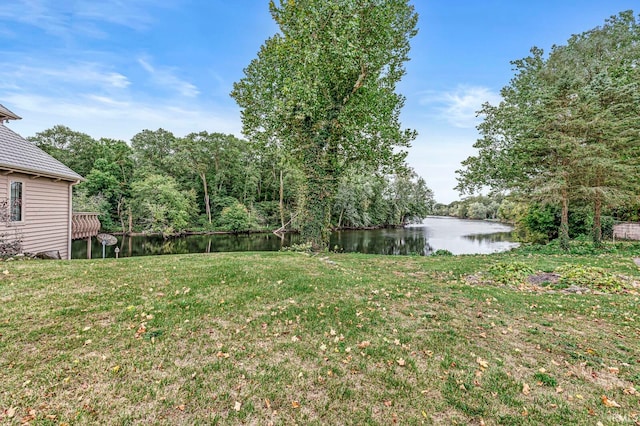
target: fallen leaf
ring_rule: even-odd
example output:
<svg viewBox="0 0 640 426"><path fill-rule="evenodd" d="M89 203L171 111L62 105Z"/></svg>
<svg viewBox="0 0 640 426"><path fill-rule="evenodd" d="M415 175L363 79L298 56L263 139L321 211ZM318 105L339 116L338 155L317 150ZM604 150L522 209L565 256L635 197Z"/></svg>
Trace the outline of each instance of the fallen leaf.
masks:
<svg viewBox="0 0 640 426"><path fill-rule="evenodd" d="M393 403L392 402L391 400L386 400L382 403L387 407L391 407Z"/></svg>
<svg viewBox="0 0 640 426"><path fill-rule="evenodd" d="M10 274L9 273L9 271L7 270L3 270L3 274L6 275Z"/></svg>
<svg viewBox="0 0 640 426"><path fill-rule="evenodd" d="M271 409L271 404L269 399L265 399L265 406L267 409Z"/></svg>
<svg viewBox="0 0 640 426"><path fill-rule="evenodd" d="M477 357L476 361L481 367L485 369L488 368L488 362L480 357Z"/></svg>
<svg viewBox="0 0 640 426"><path fill-rule="evenodd" d="M369 347L371 344L371 342L369 341L362 341L362 342L358 344L358 348L362 349L365 348Z"/></svg>
<svg viewBox="0 0 640 426"><path fill-rule="evenodd" d="M529 395L530 393L530 388L528 384L526 383L523 384L522 393L525 395Z"/></svg>
<svg viewBox="0 0 640 426"><path fill-rule="evenodd" d="M182 404L176 407L176 408L181 411L184 411L186 407L185 404Z"/></svg>
<svg viewBox="0 0 640 426"><path fill-rule="evenodd" d="M404 359L401 358L397 360L398 365L401 366L405 366L406 363Z"/></svg>
<svg viewBox="0 0 640 426"><path fill-rule="evenodd" d="M561 387L559 385L556 389L556 393L563 393L564 391L565 390Z"/></svg>
<svg viewBox="0 0 640 426"><path fill-rule="evenodd" d="M15 415L15 409L14 407L10 407L10 408L6 410L6 414L8 418L13 418Z"/></svg>
<svg viewBox="0 0 640 426"><path fill-rule="evenodd" d="M615 401L611 399L604 395L602 395L601 398L603 404L608 407L617 408L621 408L621 406Z"/></svg>
<svg viewBox="0 0 640 426"><path fill-rule="evenodd" d="M240 402L236 401L234 406L234 410L237 412L239 412L241 409L242 404Z"/></svg>
<svg viewBox="0 0 640 426"><path fill-rule="evenodd" d="M631 388L624 389L623 392L624 394L629 395L636 395L637 391L634 387L629 387Z"/></svg>
<svg viewBox="0 0 640 426"><path fill-rule="evenodd" d="M292 408L296 409L300 408L300 403L297 401L292 401Z"/></svg>

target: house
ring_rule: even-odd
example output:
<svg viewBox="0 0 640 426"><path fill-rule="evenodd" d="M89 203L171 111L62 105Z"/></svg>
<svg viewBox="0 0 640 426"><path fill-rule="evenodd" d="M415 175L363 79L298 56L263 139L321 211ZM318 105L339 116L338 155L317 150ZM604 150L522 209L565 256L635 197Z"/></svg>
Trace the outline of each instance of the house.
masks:
<svg viewBox="0 0 640 426"><path fill-rule="evenodd" d="M0 211L0 233L21 239L23 252L35 253L44 252L59 252L61 259L71 259L72 221L72 186L85 179L36 146L5 126L5 122L21 118L0 104L0 207L4 206L4 215Z"/></svg>

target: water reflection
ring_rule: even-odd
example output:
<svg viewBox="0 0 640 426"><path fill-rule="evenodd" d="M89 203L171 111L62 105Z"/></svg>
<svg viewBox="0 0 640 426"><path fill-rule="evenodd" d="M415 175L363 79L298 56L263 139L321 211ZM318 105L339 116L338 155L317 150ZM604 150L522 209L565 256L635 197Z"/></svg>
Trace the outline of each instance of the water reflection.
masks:
<svg viewBox="0 0 640 426"><path fill-rule="evenodd" d="M421 224L398 229L390 229L355 231L338 231L331 235L330 247L338 251L391 255L430 255L434 250L443 249L458 254L488 253L507 250L518 245L511 240L510 227L501 224L482 221L474 221L440 217L429 217ZM297 234L287 234L282 238L270 233L265 234L235 235L218 234L212 235L191 235L178 238L163 239L159 236L149 236L117 237L121 257L172 254L223 252L242 251L277 251L284 247L301 242ZM72 258L86 258L86 240L75 240L72 245ZM102 258L102 246L93 238L92 250L93 258ZM115 257L115 246L106 247L106 257Z"/></svg>

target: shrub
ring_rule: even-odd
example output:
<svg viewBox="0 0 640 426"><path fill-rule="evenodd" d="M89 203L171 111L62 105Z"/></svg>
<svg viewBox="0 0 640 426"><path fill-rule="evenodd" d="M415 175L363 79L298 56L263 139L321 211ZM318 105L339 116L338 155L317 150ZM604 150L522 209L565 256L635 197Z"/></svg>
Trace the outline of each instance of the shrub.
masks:
<svg viewBox="0 0 640 426"><path fill-rule="evenodd" d="M524 282L528 276L536 272L526 264L522 262L502 262L491 266L489 272L494 281L506 285L518 285Z"/></svg>
<svg viewBox="0 0 640 426"><path fill-rule="evenodd" d="M556 272L561 276L559 283L574 286L594 289L602 291L615 292L627 287L627 283L621 278L602 269L597 267L570 265L566 265L558 268Z"/></svg>
<svg viewBox="0 0 640 426"><path fill-rule="evenodd" d="M223 208L218 221L219 226L224 230L236 233L243 231L247 231L251 229L253 224L248 210L244 205L237 201L236 202L227 207Z"/></svg>

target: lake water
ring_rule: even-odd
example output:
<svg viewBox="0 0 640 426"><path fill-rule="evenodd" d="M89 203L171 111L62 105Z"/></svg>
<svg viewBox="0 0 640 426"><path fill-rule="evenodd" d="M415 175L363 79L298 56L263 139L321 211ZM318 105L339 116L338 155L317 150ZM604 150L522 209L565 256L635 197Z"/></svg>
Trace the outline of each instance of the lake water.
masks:
<svg viewBox="0 0 640 426"><path fill-rule="evenodd" d="M519 245L511 239L511 227L494 222L458 219L447 217L429 217L421 224L408 226L404 228L371 230L349 230L334 232L331 236L330 247L337 251L393 255L428 255L439 249L447 250L455 254L484 254L508 250ZM299 234L287 234L283 239L271 233L264 234L236 235L218 234L212 235L192 235L176 238L164 239L158 236L140 236L126 237L118 236L117 246L106 247L105 253L106 257L115 257L114 247L119 247L121 257L169 254L202 253L240 251L277 251L284 247L299 242ZM72 258L85 259L87 253L86 240L77 240L72 242ZM102 247L94 237L92 247L92 258L102 258Z"/></svg>

